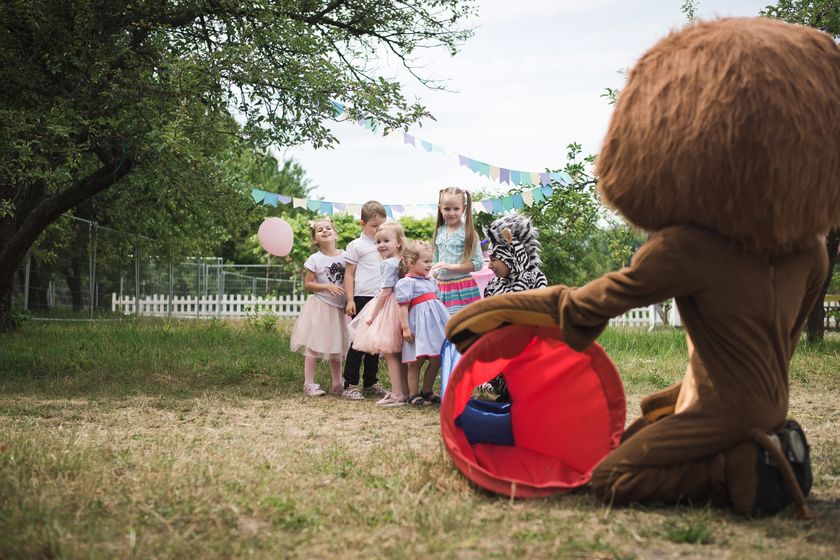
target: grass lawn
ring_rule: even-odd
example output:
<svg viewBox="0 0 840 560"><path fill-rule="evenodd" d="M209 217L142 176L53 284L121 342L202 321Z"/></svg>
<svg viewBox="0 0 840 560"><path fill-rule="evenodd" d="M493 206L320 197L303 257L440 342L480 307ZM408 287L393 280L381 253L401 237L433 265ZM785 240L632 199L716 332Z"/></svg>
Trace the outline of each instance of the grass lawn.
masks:
<svg viewBox="0 0 840 560"><path fill-rule="evenodd" d="M0 337L0 558L220 557L299 558L509 557L655 558L837 558L840 552L840 337L831 336L823 346L798 348L792 367L791 415L804 426L811 442L815 479L810 501L817 521L796 521L789 510L774 518L751 520L705 506L606 508L587 493L529 501L512 501L475 490L453 466L441 444L436 410L429 408L376 409L371 399L357 402L330 397L313 399L302 396L302 357L288 352L288 323L270 331L245 323L148 321L86 324L27 324L18 333ZM628 422L636 416L639 398L682 377L686 351L681 331L608 330L601 339L622 375L628 398ZM317 380L328 387L328 369L321 364Z"/></svg>

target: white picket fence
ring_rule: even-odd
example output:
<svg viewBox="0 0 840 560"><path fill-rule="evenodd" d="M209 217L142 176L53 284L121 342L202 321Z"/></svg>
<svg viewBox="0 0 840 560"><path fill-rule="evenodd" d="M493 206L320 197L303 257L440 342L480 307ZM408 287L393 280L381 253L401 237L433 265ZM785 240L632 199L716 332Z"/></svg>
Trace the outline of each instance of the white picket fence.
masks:
<svg viewBox="0 0 840 560"><path fill-rule="evenodd" d="M216 317L235 318L250 315L274 314L279 316L294 317L298 315L307 298L302 295L271 297L256 297L248 295L223 295L219 300L216 295L203 296L199 298L188 296L183 297L175 296L170 299L165 295L153 295L138 299L130 296L119 297L116 293L112 293L112 312L128 315L157 316L184 318L209 318Z"/></svg>
<svg viewBox="0 0 840 560"><path fill-rule="evenodd" d="M272 297L256 297L248 295L223 295L219 302L214 294L198 298L188 296L182 297L174 296L171 300L165 295L148 296L137 300L130 296L120 297L115 293L112 293L112 312L128 315L187 318L210 318L215 317L234 318L255 315L272 314L285 317L295 317L299 314L307 297L303 295ZM619 326L652 328L663 323L662 319L656 311L654 305L646 307L634 309L610 321L612 325ZM678 316L674 319L673 307L668 323L679 325Z"/></svg>

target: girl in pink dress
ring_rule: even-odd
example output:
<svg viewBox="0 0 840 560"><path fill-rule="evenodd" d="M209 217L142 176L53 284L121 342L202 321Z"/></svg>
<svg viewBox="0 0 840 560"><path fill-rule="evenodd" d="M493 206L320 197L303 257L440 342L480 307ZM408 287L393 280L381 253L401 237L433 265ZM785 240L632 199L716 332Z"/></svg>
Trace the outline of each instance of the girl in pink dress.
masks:
<svg viewBox="0 0 840 560"><path fill-rule="evenodd" d="M402 226L394 222L386 222L377 229L375 240L381 259L380 268L381 281L379 293L362 310L351 323L350 327L353 338L353 347L364 352L385 355L392 390L376 403L378 406L391 407L404 405L407 399L407 370L401 359L403 342L402 332L399 315L399 306L394 295L394 287L402 273L402 252L405 245L405 236Z"/></svg>
<svg viewBox="0 0 840 560"><path fill-rule="evenodd" d="M341 394L343 390L341 371L341 362L349 346L349 334L343 312L345 304L344 279L344 251L336 247L337 235L330 217L322 217L311 223L310 230L313 243L320 250L308 258L304 264L305 272L304 288L315 295L308 298L294 325L290 342L290 350L304 354L304 394L315 397L326 394L314 380L317 357L329 361L332 380L331 392Z"/></svg>

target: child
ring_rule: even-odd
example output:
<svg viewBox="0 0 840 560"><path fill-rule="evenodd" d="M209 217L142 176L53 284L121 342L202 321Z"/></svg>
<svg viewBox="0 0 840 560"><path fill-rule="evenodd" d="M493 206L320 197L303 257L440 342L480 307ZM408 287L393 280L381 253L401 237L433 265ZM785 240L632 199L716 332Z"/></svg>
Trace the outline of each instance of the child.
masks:
<svg viewBox="0 0 840 560"><path fill-rule="evenodd" d="M470 303L480 299L480 293L477 285L470 273L481 270L483 262L477 235L473 225L470 193L457 187L448 187L440 191L438 211L434 237L434 263L432 270L437 277L441 299L451 315Z"/></svg>
<svg viewBox="0 0 840 560"><path fill-rule="evenodd" d="M305 273L304 288L316 295L308 298L293 328L290 346L292 351L304 353L304 394L314 397L326 394L314 380L317 356L330 362L333 394L342 394L344 388L341 376L341 360L349 347L349 334L344 316L345 292L343 287L345 271L344 262L344 252L336 247L337 236L331 219L323 216L310 224L311 241L320 249L304 262Z"/></svg>
<svg viewBox="0 0 840 560"><path fill-rule="evenodd" d="M433 387L440 365L440 351L445 338L445 326L449 316L448 311L438 298L435 281L429 276L432 267L433 251L427 243L415 241L409 244L404 251L404 259L408 272L405 277L399 280L395 288L396 299L400 306L400 320L404 342L402 348L402 361L408 364L408 384L409 392L408 403L417 405L440 404L440 397L433 394ZM423 390L418 391L420 370L425 360L429 362L424 375Z"/></svg>
<svg viewBox="0 0 840 560"><path fill-rule="evenodd" d="M399 307L394 296L394 288L401 273L401 260L405 242L405 236L401 224L389 222L379 226L375 236L376 247L381 259L380 266L380 291L351 323L350 327L354 334L353 345L358 350L374 354L384 354L391 383L391 391L375 404L378 406L391 407L404 405L407 398L406 368L401 364L401 357L403 340L399 317Z"/></svg>
<svg viewBox="0 0 840 560"><path fill-rule="evenodd" d="M484 297L505 293L522 291L548 286L547 279L540 269L541 261L539 255L540 243L537 238L538 232L527 217L514 214L495 220L487 231L487 235L491 243L490 260L489 267L497 276L487 284L484 293Z"/></svg>
<svg viewBox="0 0 840 560"><path fill-rule="evenodd" d="M385 222L386 214L384 206L376 201L369 201L361 207L361 235L347 245L345 256L345 289L347 301L345 311L347 315L353 317L369 303L380 289L379 256L374 238L378 227ZM344 370L344 397L355 400L363 399L363 395L358 386L361 366L364 361L364 394L384 396L386 392L377 381L379 355L360 351L351 345L346 358Z"/></svg>
<svg viewBox="0 0 840 560"><path fill-rule="evenodd" d="M539 268L541 261L539 255L540 243L537 238L538 232L527 217L512 214L495 220L486 232L491 244L489 267L497 276L487 284L484 293L485 297L506 293L523 291L548 286L547 279ZM509 402L510 398L503 376L499 375L488 383L497 394L497 402Z"/></svg>

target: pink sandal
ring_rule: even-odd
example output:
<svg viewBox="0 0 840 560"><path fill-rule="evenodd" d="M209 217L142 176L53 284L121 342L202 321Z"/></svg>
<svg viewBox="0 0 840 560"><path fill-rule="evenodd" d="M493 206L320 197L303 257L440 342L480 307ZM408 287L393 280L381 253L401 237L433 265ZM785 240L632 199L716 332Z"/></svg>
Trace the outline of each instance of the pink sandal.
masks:
<svg viewBox="0 0 840 560"><path fill-rule="evenodd" d="M385 407L391 407L404 406L406 403L404 398L399 398L395 396L390 392L388 392L385 397L375 403L376 406Z"/></svg>

